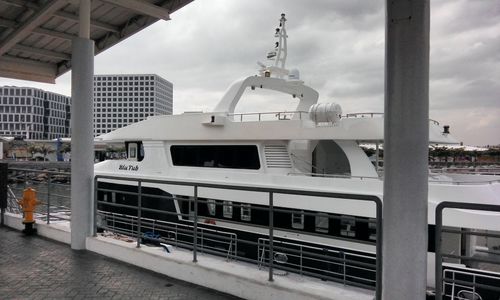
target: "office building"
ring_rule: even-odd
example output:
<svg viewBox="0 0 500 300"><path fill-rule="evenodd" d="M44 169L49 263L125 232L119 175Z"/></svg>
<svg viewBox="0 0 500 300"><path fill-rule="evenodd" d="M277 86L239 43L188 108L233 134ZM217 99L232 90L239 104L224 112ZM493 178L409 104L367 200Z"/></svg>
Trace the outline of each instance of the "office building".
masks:
<svg viewBox="0 0 500 300"><path fill-rule="evenodd" d="M28 87L2 86L0 89L0 136L7 136L22 137L26 139L53 139L61 137L70 137L70 112L71 98L60 94L44 91L40 89Z"/></svg>
<svg viewBox="0 0 500 300"><path fill-rule="evenodd" d="M94 75L94 137L142 120L150 116L172 114L173 102L173 86L170 82L155 74L123 74L119 75Z"/></svg>

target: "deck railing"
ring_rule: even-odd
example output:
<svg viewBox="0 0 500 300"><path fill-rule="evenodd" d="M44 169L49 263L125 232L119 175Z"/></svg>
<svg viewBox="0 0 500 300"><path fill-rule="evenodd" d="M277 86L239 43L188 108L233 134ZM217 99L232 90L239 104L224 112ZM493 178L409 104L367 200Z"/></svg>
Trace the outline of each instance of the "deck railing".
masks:
<svg viewBox="0 0 500 300"><path fill-rule="evenodd" d="M309 120L309 112L305 111L276 111L274 112L268 112L236 113L228 114L228 116L233 118L233 121L245 122L254 121L263 121L286 120L293 120L291 119L300 120ZM384 113L367 112L365 113L348 113L340 118L368 118L383 117ZM437 121L429 118L429 122L439 126L441 124Z"/></svg>
<svg viewBox="0 0 500 300"><path fill-rule="evenodd" d="M500 277L486 274L477 273L469 270L465 269L443 269L443 297L446 299L468 299L485 300L492 299L496 300L499 299L484 294L488 291L495 293L500 294ZM488 284L484 284L484 282L488 282Z"/></svg>
<svg viewBox="0 0 500 300"><path fill-rule="evenodd" d="M313 275L322 273L329 277L336 278L344 284L358 285L362 287L369 286L374 286L376 283L376 258L372 256L356 254L344 251L323 248L301 244L296 242L274 241L274 257L270 257L270 250L269 239L265 238L258 238L258 262L259 268L269 264L270 259L275 260L275 268L287 272L297 272L301 275ZM355 276L360 273L366 276ZM281 273L282 275L287 273Z"/></svg>
<svg viewBox="0 0 500 300"><path fill-rule="evenodd" d="M234 121L244 122L253 121L260 121L283 120L290 120L295 119L302 120L308 119L308 112L304 111L278 111L274 112L270 112L250 113L240 113L228 114L229 117L233 117Z"/></svg>
<svg viewBox="0 0 500 300"><path fill-rule="evenodd" d="M452 167L438 168L434 168L430 169L432 173L442 174L444 173L459 174L463 174L486 175L500 175L500 166L492 166L490 167L486 166L482 166L480 167L469 167L471 168L463 167Z"/></svg>
<svg viewBox="0 0 500 300"><path fill-rule="evenodd" d="M362 113L349 113L342 117L345 118L366 118L383 117L384 113L370 112L366 112ZM432 119L429 119L429 123L430 122L436 125L440 125L441 124L437 121Z"/></svg>
<svg viewBox="0 0 500 300"><path fill-rule="evenodd" d="M436 176L441 174L446 175L446 173L430 173L428 182L434 184L464 185L480 185L500 183L500 179L494 178L495 179L469 180L454 180L436 179ZM336 179L347 179L370 180L383 180L383 173L380 173L380 176L376 177L372 176L358 176L338 174L318 173L296 172L290 172L286 175L293 176L297 176L320 177Z"/></svg>
<svg viewBox="0 0 500 300"><path fill-rule="evenodd" d="M292 272L361 287L376 289L377 299L380 299L381 287L381 218L382 208L380 199L374 196L281 189L264 187L254 187L207 183L143 179L98 175L95 179L95 192L94 197L96 221L94 231L103 230L112 231L133 236L139 248L146 232L152 232L161 235L155 240L159 243L168 243L193 251L193 262L198 262L200 252L226 257L228 259L252 263L268 269L268 280L273 281L274 275L285 268L287 272ZM376 220L364 220L376 223L376 241L364 242L365 249L369 245L376 253L353 250L297 239L291 240L281 235L276 235L275 230L285 230L281 227L276 227L274 216L278 214L290 214L292 210L274 206L275 195L301 196L331 198L333 205L336 198L345 201L366 201L374 204ZM254 205L250 207L252 215L267 215L266 224L251 224L245 225L243 219L238 226L231 226L236 220L216 216L199 216L198 211L199 207L206 207L217 200L217 207L229 205L232 212L249 208L247 204L227 201L223 199L207 199L198 197L200 191L222 191L249 192L253 195L267 198L267 205ZM177 203L175 207L186 207L184 211L177 212L155 209L144 205L145 201L149 203L154 199L155 202L170 201ZM153 186L183 187L183 195L160 195L149 190ZM134 205L119 203L122 196L135 198ZM107 195L107 202L103 198L105 193L119 193L114 202ZM280 260L281 254L286 254L289 259L288 265L284 265ZM319 213L297 210L304 216L315 216ZM318 236L318 232L308 233L286 228L287 231ZM293 249L293 243L302 244L302 249ZM112 209L121 209L123 213L108 213ZM325 236L326 239L332 238L331 245L335 244L334 237ZM124 189L111 184L119 184L128 188ZM330 214L329 218L342 218ZM342 271L337 269L339 265L344 266ZM336 237L346 243L345 238ZM351 245L358 242L350 240Z"/></svg>
<svg viewBox="0 0 500 300"><path fill-rule="evenodd" d="M181 246L189 249L193 248L192 238L194 229L193 225L182 224L142 217L141 220L141 233L137 241L139 247L141 243L153 242L170 243L177 247ZM201 253L219 254L225 256L227 260L234 259L237 255L237 235L233 233L209 228L198 228L199 237L197 246ZM98 227L105 230L122 234L133 237L137 237L139 223L137 216L108 212L99 210L97 215L98 219Z"/></svg>
<svg viewBox="0 0 500 300"><path fill-rule="evenodd" d="M454 209L495 212L500 213L500 205L453 202L442 202L436 206L435 248L435 276L436 300L449 299L481 299L485 300L492 299L496 300L500 298L500 261L498 257L479 256L466 253L443 253L442 246L442 233L459 235L462 238L474 237L495 238L500 238L499 232L483 231L478 231L473 229L461 228L443 228L443 210L448 209ZM450 265L442 264L445 258L456 260L468 266L463 268ZM487 264L489 268L479 268L480 264ZM484 270L488 269L493 269L489 272Z"/></svg>

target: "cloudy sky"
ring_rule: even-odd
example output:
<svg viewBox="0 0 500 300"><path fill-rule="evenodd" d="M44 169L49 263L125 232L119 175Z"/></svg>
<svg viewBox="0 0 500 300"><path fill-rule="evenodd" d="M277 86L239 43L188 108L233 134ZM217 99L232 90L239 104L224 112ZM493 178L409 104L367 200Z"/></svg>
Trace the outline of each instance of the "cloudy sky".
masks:
<svg viewBox="0 0 500 300"><path fill-rule="evenodd" d="M274 29L282 12L287 14L288 46L288 67L300 69L302 80L320 92L320 102L335 102L340 104L345 112L383 112L384 32L384 0L231 0L197 0L172 15L170 22L159 22L96 57L95 74L142 73L155 73L174 83L174 113L195 110L210 111L217 103L230 83L239 78L257 73L257 61L265 62L265 56L274 44ZM430 117L450 126L452 134L459 140L470 145L500 144L500 0L431 0ZM265 111L293 109L297 102L292 99L256 91L243 99L236 111ZM60 76L55 85L41 84L0 78L0 85L34 86L44 89L70 95L70 73Z"/></svg>

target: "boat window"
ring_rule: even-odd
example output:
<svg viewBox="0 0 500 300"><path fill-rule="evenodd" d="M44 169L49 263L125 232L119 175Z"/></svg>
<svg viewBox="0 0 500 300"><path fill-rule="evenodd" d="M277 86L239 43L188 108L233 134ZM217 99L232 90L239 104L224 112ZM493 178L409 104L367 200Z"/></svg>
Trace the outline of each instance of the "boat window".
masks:
<svg viewBox="0 0 500 300"><path fill-rule="evenodd" d="M170 149L173 165L178 166L200 167L219 168L244 169L260 169L260 163L257 146L255 145L172 145Z"/></svg>
<svg viewBox="0 0 500 300"><path fill-rule="evenodd" d="M250 204L242 204L241 207L241 220L246 221L251 221L251 211Z"/></svg>
<svg viewBox="0 0 500 300"><path fill-rule="evenodd" d="M137 144L133 143L130 143L129 145L128 154L128 158L132 160L135 160L137 156Z"/></svg>
<svg viewBox="0 0 500 300"><path fill-rule="evenodd" d="M223 216L226 218L232 218L233 213L233 209L232 202L230 201L224 201L223 206Z"/></svg>
<svg viewBox="0 0 500 300"><path fill-rule="evenodd" d="M216 204L214 199L208 199L207 202L208 213L212 216L215 216L216 214Z"/></svg>
<svg viewBox="0 0 500 300"><path fill-rule="evenodd" d="M142 161L144 157L144 150L142 142L125 142L125 147L127 151L127 159L133 161Z"/></svg>
<svg viewBox="0 0 500 300"><path fill-rule="evenodd" d="M355 218L350 216L342 216L341 219L341 235L344 236L351 237L355 237Z"/></svg>
<svg viewBox="0 0 500 300"><path fill-rule="evenodd" d="M329 227L329 219L328 214L324 213L319 213L315 218L315 229L317 232L321 232L328 233Z"/></svg>
<svg viewBox="0 0 500 300"><path fill-rule="evenodd" d="M292 228L297 229L304 229L304 215L302 210L301 212L293 213L292 214Z"/></svg>
<svg viewBox="0 0 500 300"><path fill-rule="evenodd" d="M370 217L368 225L370 236L369 234L369 239L375 241L376 241L376 232L377 226L376 219Z"/></svg>

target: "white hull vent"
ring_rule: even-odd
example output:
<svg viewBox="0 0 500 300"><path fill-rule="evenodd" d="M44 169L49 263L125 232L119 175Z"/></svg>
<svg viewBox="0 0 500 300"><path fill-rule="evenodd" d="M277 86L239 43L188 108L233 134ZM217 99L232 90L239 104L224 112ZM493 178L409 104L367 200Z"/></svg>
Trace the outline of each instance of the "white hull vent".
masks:
<svg viewBox="0 0 500 300"><path fill-rule="evenodd" d="M292 163L286 145L264 145L264 151L266 163L267 168L292 168Z"/></svg>

